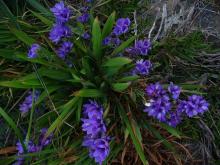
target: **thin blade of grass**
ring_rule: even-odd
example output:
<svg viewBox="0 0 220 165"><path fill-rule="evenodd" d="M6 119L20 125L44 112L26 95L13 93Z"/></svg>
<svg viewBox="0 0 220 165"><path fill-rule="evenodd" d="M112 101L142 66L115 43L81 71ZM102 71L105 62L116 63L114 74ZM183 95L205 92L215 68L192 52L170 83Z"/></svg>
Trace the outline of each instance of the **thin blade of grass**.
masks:
<svg viewBox="0 0 220 165"><path fill-rule="evenodd" d="M4 14L5 16L5 17L9 18L11 23L12 23L17 27L15 28L19 28L19 26L17 22L17 19L12 13L8 7L3 0L0 0L0 10L1 14Z"/></svg>
<svg viewBox="0 0 220 165"><path fill-rule="evenodd" d="M25 152L27 151L26 148L25 144L24 143L24 139L23 141L22 135L20 131L17 127L15 123L11 117L0 107L0 114L10 126L14 131L20 141Z"/></svg>
<svg viewBox="0 0 220 165"><path fill-rule="evenodd" d="M132 125L124 110L124 109L120 103L118 103L119 107L118 108L119 113L122 120L125 124L128 130L132 140L135 148L141 160L144 165L148 165L148 162L145 156L141 143L141 139L139 139L136 132L135 133L135 129L132 129Z"/></svg>
<svg viewBox="0 0 220 165"><path fill-rule="evenodd" d="M72 99L59 109L63 110L62 111L60 115L58 117L51 125L48 129L46 136L48 136L57 129L61 126L64 121L64 120L70 111L73 106L77 103L79 98L77 97L75 97ZM70 112L73 113L75 109Z"/></svg>
<svg viewBox="0 0 220 165"><path fill-rule="evenodd" d="M52 16L51 12L42 5L36 0L27 0L28 3L34 8L40 12L41 12L41 14L48 16Z"/></svg>

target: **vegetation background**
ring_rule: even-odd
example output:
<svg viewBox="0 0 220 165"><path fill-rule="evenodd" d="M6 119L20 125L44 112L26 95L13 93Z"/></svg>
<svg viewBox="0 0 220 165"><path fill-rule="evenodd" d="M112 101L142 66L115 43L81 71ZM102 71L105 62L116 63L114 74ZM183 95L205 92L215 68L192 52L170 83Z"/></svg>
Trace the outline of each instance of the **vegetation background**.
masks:
<svg viewBox="0 0 220 165"><path fill-rule="evenodd" d="M183 87L186 93L196 93L205 95L210 105L210 109L203 117L199 117L194 120L187 120L175 129L166 126L153 121L149 118L147 123L142 123L140 129L146 155L150 165L158 164L201 164L206 165L213 164L220 165L220 51L220 4L218 0L214 1L210 0L184 0L159 0L99 0L95 1L94 12L101 18L106 18L115 10L118 17L129 17L136 21L137 29L139 33L146 34L151 37L154 42L154 47L151 53L153 55L152 59L157 64L152 74L153 76L148 77L147 81L152 82L159 80L163 80L163 82L172 81ZM38 129L48 121L52 123L57 116L53 112L53 108L60 106L63 102L67 102L71 95L69 86L69 82L63 82L63 89L57 89L56 82L62 82L62 78L68 76L64 74L58 75L49 70L39 70L37 66L21 56L26 54L28 47L34 38L40 42L50 44L47 38L47 34L52 24L52 17L48 9L57 1L39 0L0 0L0 107L9 115L0 117L0 164L11 164L15 159L17 135L16 129L23 133L28 129L30 121L30 117L22 118L18 109L20 103L24 98L30 88L34 86L43 88L43 94L40 100L47 100L40 106L40 112L34 115L31 123L33 128L34 136ZM53 147L39 153L40 159L33 164L52 164L93 164L88 158L84 151L79 153L76 149L80 146L80 138L73 139L78 134L80 117L76 115L82 111L78 110L73 118L67 122L74 127L65 126L61 131L57 133L53 143ZM109 164L142 164L139 158L131 139L126 131L123 135L118 131L118 137L115 137L115 143L111 145L112 150L108 160ZM73 0L64 1L74 9L77 9L81 2ZM24 76L34 72L38 77L38 82ZM54 83L44 81L49 73ZM12 120L17 125L8 124L7 117ZM81 105L74 105L74 108L81 109ZM35 60L36 63L41 64L44 62ZM113 125L111 129L116 129L115 133L118 129ZM64 95L70 96L62 100ZM65 108L71 105L65 104Z"/></svg>

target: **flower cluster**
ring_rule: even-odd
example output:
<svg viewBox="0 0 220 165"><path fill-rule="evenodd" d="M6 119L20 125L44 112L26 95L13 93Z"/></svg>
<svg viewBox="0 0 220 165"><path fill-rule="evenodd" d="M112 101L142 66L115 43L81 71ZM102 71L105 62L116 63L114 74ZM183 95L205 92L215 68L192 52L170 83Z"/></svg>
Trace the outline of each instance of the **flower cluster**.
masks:
<svg viewBox="0 0 220 165"><path fill-rule="evenodd" d="M89 14L87 13L82 13L77 19L77 21L83 23L87 23L89 20Z"/></svg>
<svg viewBox="0 0 220 165"><path fill-rule="evenodd" d="M56 21L61 24L64 23L68 22L68 21L70 17L70 9L66 7L65 6L64 2L62 1L56 4L55 5L52 9L51 7L51 10L56 18Z"/></svg>
<svg viewBox="0 0 220 165"><path fill-rule="evenodd" d="M114 28L112 33L103 40L103 45L110 45L117 46L121 44L121 39L120 41L119 36L127 32L128 32L130 24L131 24L131 22L129 18L119 18L116 22L116 24Z"/></svg>
<svg viewBox="0 0 220 165"><path fill-rule="evenodd" d="M148 55L149 52L151 48L151 42L149 40L145 39L144 40L140 40L136 41L133 47L130 47L125 50L131 55L141 55L145 56Z"/></svg>
<svg viewBox="0 0 220 165"><path fill-rule="evenodd" d="M104 39L102 43L104 45L108 45L117 46L121 44L121 40L117 37L113 35L109 36L108 36L105 38Z"/></svg>
<svg viewBox="0 0 220 165"><path fill-rule="evenodd" d="M61 46L57 51L57 55L62 59L65 59L65 57L71 50L73 46L73 43L69 41L64 41Z"/></svg>
<svg viewBox="0 0 220 165"><path fill-rule="evenodd" d="M28 94L29 94L25 99L19 106L20 106L19 109L23 116L25 114L30 110L31 110L33 102L36 102L40 94L40 92L36 90L36 91L33 92L29 91Z"/></svg>
<svg viewBox="0 0 220 165"><path fill-rule="evenodd" d="M55 24L52 28L49 35L49 39L53 42L57 44L62 38L66 38L71 36L71 30L68 26L61 24Z"/></svg>
<svg viewBox="0 0 220 165"><path fill-rule="evenodd" d="M27 141L29 142L24 142L25 145L27 149L27 152L30 153L36 152L37 149L36 148L33 142L31 141ZM19 142L17 142L16 145L16 149L18 152L17 151L17 156L22 156L24 153L23 147L21 143ZM20 157L18 157L17 160L13 165L23 165L24 163L24 158Z"/></svg>
<svg viewBox="0 0 220 165"><path fill-rule="evenodd" d="M35 43L36 44L32 44L28 52L28 58L36 58L38 56L38 52L40 48L40 45Z"/></svg>
<svg viewBox="0 0 220 165"><path fill-rule="evenodd" d="M52 140L53 136L52 132L49 136L46 137L46 134L48 129L46 128L42 128L40 131L39 142L38 143L38 147L42 149L44 147L50 144Z"/></svg>
<svg viewBox="0 0 220 165"><path fill-rule="evenodd" d="M181 92L181 88L179 86L175 85L171 82L169 86L168 85L168 90L170 94L171 94L173 99L176 100L178 99Z"/></svg>
<svg viewBox="0 0 220 165"><path fill-rule="evenodd" d="M69 8L65 6L64 2L62 1L58 3L54 5L54 7L50 9L53 13L56 19L56 22L52 28L49 35L49 39L56 44L57 44L64 38L68 38L70 37L72 33L71 30L66 24L69 20L71 15L71 12ZM67 41L63 41L57 51L56 51L58 56L62 59L65 59L67 54L70 53L73 46L73 45L71 42Z"/></svg>
<svg viewBox="0 0 220 165"><path fill-rule="evenodd" d="M163 88L159 83L155 83L157 84L151 84L146 88L146 92L150 98L150 102L148 106L147 105L144 111L149 113L148 114L148 115L153 117L157 119L162 122L165 122L166 120L166 115L171 109L171 104L170 99L166 92Z"/></svg>
<svg viewBox="0 0 220 165"><path fill-rule="evenodd" d="M144 76L148 75L150 70L152 66L151 62L149 60L145 60L141 59L141 60L136 61L136 65L134 71L133 69L133 74L139 74Z"/></svg>
<svg viewBox="0 0 220 165"><path fill-rule="evenodd" d="M146 109L145 107L144 112L147 112L149 116L151 116L160 121L169 124L169 125L174 127L178 125L182 120L184 116L192 117L203 113L208 110L208 108L209 104L207 102L202 96L194 95L188 97L188 100L180 100L179 97L181 92L181 88L179 86L175 85L171 82L167 90L164 89L160 83L151 84L147 86L146 91L147 96L148 95L149 99L149 103L146 104Z"/></svg>
<svg viewBox="0 0 220 165"><path fill-rule="evenodd" d="M117 37L118 36L127 32L128 32L130 24L131 24L131 22L129 18L120 18L116 21L116 25L113 30L113 35L114 33Z"/></svg>
<svg viewBox="0 0 220 165"><path fill-rule="evenodd" d="M185 100L181 101L178 107L178 109L182 111L184 113L189 117L192 117L197 115L202 114L207 111L208 111L209 104L202 96L194 95L193 95L188 97L188 100Z"/></svg>
<svg viewBox="0 0 220 165"><path fill-rule="evenodd" d="M95 159L95 162L99 163L101 165L108 155L110 150L109 145L110 138L106 136L106 127L103 120L103 108L95 101L90 100L87 104L84 104L83 109L83 114L84 118L82 120L83 124L82 125L82 129L86 134L82 145L89 148L89 153L90 157Z"/></svg>
<svg viewBox="0 0 220 165"><path fill-rule="evenodd" d="M77 21L83 24L87 23L89 20L90 16L88 12L89 7L88 9L88 7L84 7L81 9L82 13L81 15L77 17Z"/></svg>
<svg viewBox="0 0 220 165"><path fill-rule="evenodd" d="M82 35L82 38L86 40L89 40L91 37L89 33L88 32L84 32Z"/></svg>
<svg viewBox="0 0 220 165"><path fill-rule="evenodd" d="M29 142L25 141L24 143L27 149L27 152L30 153L38 152L40 151L45 147L50 144L52 140L53 134L50 134L47 138L46 136L47 128L43 128L42 130L41 128L39 139L38 145L36 145L31 141L27 141ZM24 154L24 150L22 145L20 141L16 143L17 156L22 156ZM12 165L23 165L24 163L24 159L23 157L19 157L15 163Z"/></svg>

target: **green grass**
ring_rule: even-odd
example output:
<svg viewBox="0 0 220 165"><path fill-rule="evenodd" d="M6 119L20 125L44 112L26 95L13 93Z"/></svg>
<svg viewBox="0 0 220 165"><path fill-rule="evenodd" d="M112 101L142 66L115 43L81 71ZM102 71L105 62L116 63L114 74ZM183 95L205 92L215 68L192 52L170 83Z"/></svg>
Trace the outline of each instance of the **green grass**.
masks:
<svg viewBox="0 0 220 165"><path fill-rule="evenodd" d="M142 101L144 96L142 88L139 84L132 88L139 76L128 76L120 74L132 67L132 59L123 57L114 57L119 53L123 52L125 48L132 44L136 38L132 36L122 36L128 39L106 56L101 40L111 32L116 18L121 17L133 17L134 10L139 11L149 7L147 1L145 6L138 6L138 0L132 1L106 1L98 0L93 12L99 17L95 18L91 27L92 31L92 43L91 48L79 40L75 41L76 58L73 62L78 62L73 70L67 68L63 62L54 55L54 47L48 39L48 33L54 20L48 9L52 2L31 0L23 1L6 1L0 0L0 13L1 17L0 22L4 24L0 28L0 98L1 102L0 115L4 118L0 134L7 133L1 141L6 137L9 138L6 144L0 143L0 147L13 146L18 139L24 139L27 132L27 139L33 138L36 142L39 135L39 129L43 127L49 127L47 134L54 133L53 143L42 152L25 156L30 157L40 157L34 164L42 163L57 164L70 160L72 164L77 165L86 164L90 165L95 163L88 156L88 151L81 146L83 134L81 130L81 124L80 120L83 103L89 98L97 99L102 102L105 109L105 119L109 129L109 133L114 139L111 143L111 152L105 163L116 160L120 162L123 156L131 160L127 163L151 164L161 156L170 154L176 158L170 161L181 161L181 153L175 142L185 142L183 137L188 137L195 141L202 142L206 136L205 130L209 129L216 139L204 145L215 145L218 150L220 146L220 116L218 112L220 108L219 70L207 68L208 64L201 64L200 52L206 52L212 53L217 50L212 43L207 42L202 33L198 31L185 35L171 35L155 43L149 56L154 64L154 69L149 77L145 78L143 84L160 80L164 84L170 81L177 83L184 89L184 97L193 93L202 94L207 98L210 104L210 110L201 118L187 119L176 129L160 124L141 112L143 108ZM24 118L19 115L19 105L24 99L26 92L31 89L40 89L42 93L34 106L39 106L39 113L33 110ZM42 57L31 60L26 57L28 47L35 42L41 43L44 48L41 53ZM157 143L163 148L150 156L146 151ZM17 158L12 155L5 157L2 163L9 164ZM147 21L140 24L139 31L152 21ZM201 119L207 127L200 128L199 123ZM217 164L218 158L213 150L213 157ZM162 159L163 164L170 164L169 160ZM79 71L75 69L82 64L83 69ZM76 31L75 37L82 29L73 29ZM77 4L69 4L73 7L77 7ZM137 18L138 22L143 19Z"/></svg>

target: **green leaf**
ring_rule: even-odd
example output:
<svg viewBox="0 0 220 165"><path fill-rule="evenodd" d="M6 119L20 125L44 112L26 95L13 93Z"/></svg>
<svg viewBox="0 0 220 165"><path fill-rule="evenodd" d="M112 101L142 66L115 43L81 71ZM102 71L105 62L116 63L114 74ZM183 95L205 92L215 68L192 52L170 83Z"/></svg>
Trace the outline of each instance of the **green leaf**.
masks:
<svg viewBox="0 0 220 165"><path fill-rule="evenodd" d="M33 14L35 16L39 19L46 25L50 27L53 25L53 21L50 20L40 14L33 11L31 11Z"/></svg>
<svg viewBox="0 0 220 165"><path fill-rule="evenodd" d="M107 67L109 68L104 68L105 77L106 76L110 78L117 74L119 72L120 68L118 67L113 67L115 68L111 67Z"/></svg>
<svg viewBox="0 0 220 165"><path fill-rule="evenodd" d="M66 81L72 78L71 74L66 71L54 69L52 68L50 68L52 69L43 67L41 68L40 68L38 72L42 77L46 77L57 80Z"/></svg>
<svg viewBox="0 0 220 165"><path fill-rule="evenodd" d="M82 97L103 97L103 93L99 90L95 89L82 89L74 93L75 96Z"/></svg>
<svg viewBox="0 0 220 165"><path fill-rule="evenodd" d="M15 123L11 117L9 116L8 115L0 106L0 114L10 126L12 128L19 139L21 143L24 150L26 151L26 147L24 143L24 141L22 137L22 135L20 131L17 127Z"/></svg>
<svg viewBox="0 0 220 165"><path fill-rule="evenodd" d="M16 18L12 13L8 7L3 0L0 0L0 13L4 15L6 17L10 19L8 20L12 22L10 23L13 23L18 29L19 26L17 22L17 19Z"/></svg>
<svg viewBox="0 0 220 165"><path fill-rule="evenodd" d="M107 75L110 78L119 73L120 73L120 70L121 72L123 68L125 70L122 72L121 73L124 73L126 71L131 70L127 68L129 67L124 67L126 66L132 62L132 60L128 58L122 57L114 57L116 58L112 58L108 60L107 61L107 62L103 64L103 69L106 77Z"/></svg>
<svg viewBox="0 0 220 165"><path fill-rule="evenodd" d="M33 80L29 80L24 82L18 80L10 81L2 81L0 82L0 86L6 87L19 88L41 88L41 86L40 81L36 79L35 80L31 79Z"/></svg>
<svg viewBox="0 0 220 165"><path fill-rule="evenodd" d="M96 18L93 23L92 32L92 38L93 48L93 52L94 56L98 57L98 59L100 58L101 54L102 38L101 33L100 24L98 20L98 18Z"/></svg>
<svg viewBox="0 0 220 165"><path fill-rule="evenodd" d="M122 78L116 81L121 82L125 82L138 80L139 76L137 75L133 76L127 76Z"/></svg>
<svg viewBox="0 0 220 165"><path fill-rule="evenodd" d="M105 62L103 66L110 67L117 67L125 65L130 63L133 61L131 59L124 57L117 57L113 58L110 58L106 63Z"/></svg>
<svg viewBox="0 0 220 165"><path fill-rule="evenodd" d="M87 77L91 80L93 80L94 76L93 68L91 64L91 59L87 56L86 56L82 58L82 65Z"/></svg>
<svg viewBox="0 0 220 165"><path fill-rule="evenodd" d="M77 106L76 117L76 121L78 122L82 121L80 120L81 118L81 114L82 108L83 100L84 99L80 98L77 105L79 106Z"/></svg>
<svg viewBox="0 0 220 165"><path fill-rule="evenodd" d="M43 14L47 16L52 16L51 12L42 5L36 0L27 0L27 1L32 7L36 9L40 12L42 13L40 14Z"/></svg>
<svg viewBox="0 0 220 165"><path fill-rule="evenodd" d="M36 126L40 128L41 128L48 124L48 122L55 121L57 118L57 113L54 111L50 111L45 113L36 120Z"/></svg>
<svg viewBox="0 0 220 165"><path fill-rule="evenodd" d="M59 108L62 110L62 111L60 115L58 117L51 125L48 129L46 136L49 136L53 131L54 133L54 130L59 128L62 124L64 121L66 117L70 115L69 113L73 113L75 109L72 107L76 104L77 104L77 103L79 99L78 97L75 97L72 99L63 106ZM72 109L73 108L73 111Z"/></svg>
<svg viewBox="0 0 220 165"><path fill-rule="evenodd" d="M61 86L51 86L51 85L47 87L47 91L42 92L38 99L37 98L37 102L34 104L36 105L40 104L48 95L49 94L50 94L55 91L63 87Z"/></svg>
<svg viewBox="0 0 220 165"><path fill-rule="evenodd" d="M121 52L126 48L134 41L136 37L134 36L128 39L128 40L124 42L112 52L111 56L115 55Z"/></svg>
<svg viewBox="0 0 220 165"><path fill-rule="evenodd" d="M14 28L10 28L10 31L20 40L26 44L30 46L31 45L37 41L27 35L25 32L18 30Z"/></svg>
<svg viewBox="0 0 220 165"><path fill-rule="evenodd" d="M102 39L103 39L108 36L111 32L115 22L115 14L117 13L113 12L108 18L104 26L102 33Z"/></svg>
<svg viewBox="0 0 220 165"><path fill-rule="evenodd" d="M116 92L121 92L128 88L129 87L131 83L127 82L129 83L114 83L113 86L113 90L118 91Z"/></svg>
<svg viewBox="0 0 220 165"><path fill-rule="evenodd" d="M0 160L0 164L5 165L12 165L15 160L15 158L5 157L3 158L5 159Z"/></svg>
<svg viewBox="0 0 220 165"><path fill-rule="evenodd" d="M180 132L176 129L166 124L162 123L160 123L161 126L171 134L176 137L180 139L181 139L181 137Z"/></svg>
<svg viewBox="0 0 220 165"><path fill-rule="evenodd" d="M136 129L137 129L139 128L134 129L133 130L132 125L128 117L127 116L126 111L125 113L124 109L120 103L118 101L118 107L119 105L118 109L119 107L118 111L122 120L125 124L128 130L132 140L135 148L141 160L144 165L148 165L148 161L147 161L145 156L144 153L142 146L142 144L141 140L137 134Z"/></svg>

